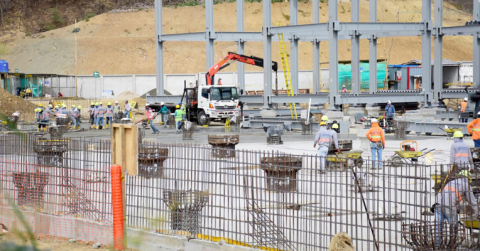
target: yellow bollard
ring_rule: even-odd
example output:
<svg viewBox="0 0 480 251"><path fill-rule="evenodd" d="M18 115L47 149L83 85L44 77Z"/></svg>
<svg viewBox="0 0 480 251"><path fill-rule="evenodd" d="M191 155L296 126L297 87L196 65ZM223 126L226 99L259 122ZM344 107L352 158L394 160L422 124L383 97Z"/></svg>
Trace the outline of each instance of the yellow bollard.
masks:
<svg viewBox="0 0 480 251"><path fill-rule="evenodd" d="M228 118L227 117L225 124L225 128L230 128L230 123Z"/></svg>

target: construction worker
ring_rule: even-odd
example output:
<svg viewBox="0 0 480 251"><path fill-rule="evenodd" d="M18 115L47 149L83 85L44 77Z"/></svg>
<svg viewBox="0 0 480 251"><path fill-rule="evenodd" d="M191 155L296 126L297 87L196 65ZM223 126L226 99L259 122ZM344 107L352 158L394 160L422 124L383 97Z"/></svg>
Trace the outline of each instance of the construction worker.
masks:
<svg viewBox="0 0 480 251"><path fill-rule="evenodd" d="M41 108L37 107L34 111L35 111L35 116L37 124L37 131L40 131L41 126L40 121L40 116Z"/></svg>
<svg viewBox="0 0 480 251"><path fill-rule="evenodd" d="M335 123L335 120L331 127L331 129L335 131L337 133L339 133L339 127L338 123Z"/></svg>
<svg viewBox="0 0 480 251"><path fill-rule="evenodd" d="M62 104L61 113L62 114L64 114L68 116L68 113L70 112L68 112L66 104Z"/></svg>
<svg viewBox="0 0 480 251"><path fill-rule="evenodd" d="M76 129L78 130L80 125L81 111L82 107L79 105L76 110L75 112L76 126L77 124Z"/></svg>
<svg viewBox="0 0 480 251"><path fill-rule="evenodd" d="M106 110L106 126L107 130L110 126L111 123L112 125L114 113L114 108L112 107L112 103L110 102L108 102Z"/></svg>
<svg viewBox="0 0 480 251"><path fill-rule="evenodd" d="M44 132L47 132L48 131L48 127L50 122L50 113L47 111L43 109L42 108L41 117L41 122L44 129Z"/></svg>
<svg viewBox="0 0 480 251"><path fill-rule="evenodd" d="M394 118L395 110L395 109L390 100L388 100L388 102L385 108L386 115L386 119L388 120L392 120Z"/></svg>
<svg viewBox="0 0 480 251"><path fill-rule="evenodd" d="M71 118L72 124L72 129L75 129L77 125L76 124L76 109L74 104L73 106L72 104L71 109L69 112L69 117Z"/></svg>
<svg viewBox="0 0 480 251"><path fill-rule="evenodd" d="M125 118L130 118L131 108L132 110L130 103L129 105L129 101L127 100L125 100Z"/></svg>
<svg viewBox="0 0 480 251"><path fill-rule="evenodd" d="M180 107L180 105L177 105L176 108L175 115L174 113L176 125L176 131L177 133L181 133L180 123L182 122L183 118L183 111Z"/></svg>
<svg viewBox="0 0 480 251"><path fill-rule="evenodd" d="M314 142L314 148L316 148L317 144L319 145L318 152L319 158L320 156L320 161L321 165L320 166L322 174L326 171L325 167L326 163L326 157L329 151L332 141L333 141L338 152L340 153L340 151L338 147L338 140L336 136L336 133L334 134L327 130L327 126L325 121L321 121L320 124L320 128L315 137Z"/></svg>
<svg viewBox="0 0 480 251"><path fill-rule="evenodd" d="M467 125L467 131L472 135L472 139L474 142L474 146L475 148L480 147L480 112L477 113L477 118L471 122Z"/></svg>
<svg viewBox="0 0 480 251"><path fill-rule="evenodd" d="M324 115L322 115L321 120L321 122L325 122L328 127L329 120L328 116Z"/></svg>
<svg viewBox="0 0 480 251"><path fill-rule="evenodd" d="M346 93L349 91L347 90L345 85L343 85L341 91L341 93Z"/></svg>
<svg viewBox="0 0 480 251"><path fill-rule="evenodd" d="M118 101L115 101L114 110L115 113L117 113L121 111L121 106L120 106Z"/></svg>
<svg viewBox="0 0 480 251"><path fill-rule="evenodd" d="M460 112L462 112L462 113L466 111L468 103L467 104L468 99L466 96L463 101L460 104ZM468 118L461 118L461 122L463 123L467 123L468 122Z"/></svg>
<svg viewBox="0 0 480 251"><path fill-rule="evenodd" d="M385 142L384 133L381 127L379 127L378 120L374 118L371 121L372 126L369 130L366 135L368 139L369 139L371 143L370 143L372 158L372 166L374 169L377 168L381 169L382 167L382 151L385 147Z"/></svg>
<svg viewBox="0 0 480 251"><path fill-rule="evenodd" d="M168 114L169 116L170 110L165 106L164 102L161 102L161 104L160 113L162 114L162 118L164 123L164 128L168 127L167 126L168 118Z"/></svg>
<svg viewBox="0 0 480 251"><path fill-rule="evenodd" d="M159 131L155 126L153 122L153 121L156 116L154 116L154 113L152 109L149 105L150 104L146 103L145 108L145 114L147 118L150 122L150 125L153 131L153 134L158 134L159 132Z"/></svg>
<svg viewBox="0 0 480 251"><path fill-rule="evenodd" d="M93 102L91 102L91 104L88 110L90 117L90 123L91 127L89 128L93 129L94 128L95 118L94 114L95 108L95 103Z"/></svg>
<svg viewBox="0 0 480 251"><path fill-rule="evenodd" d="M55 114L53 110L53 105L51 104L50 103L47 109L47 111L50 115L54 115Z"/></svg>
<svg viewBox="0 0 480 251"><path fill-rule="evenodd" d="M101 123L102 127L103 128L107 127L106 126L105 123L104 116L106 112L105 108L103 106L102 102L99 102L99 105L97 109L96 108L97 114L97 118L96 129L99 130L100 128L99 126Z"/></svg>
<svg viewBox="0 0 480 251"><path fill-rule="evenodd" d="M450 154L450 164L454 165L457 168L454 170L469 170L471 166L472 167L474 167L472 158L470 148L463 140L463 133L460 131L456 131L453 136L454 140L454 142L451 147Z"/></svg>
<svg viewBox="0 0 480 251"><path fill-rule="evenodd" d="M435 213L436 232L436 236L441 236L442 234L442 224L445 220L451 224L456 224L458 221L458 213L457 207L462 203L468 202L473 210L473 212L477 219L480 219L478 215L478 205L477 200L471 188L470 183L472 182L471 175L467 170L463 170L458 173L457 178L447 183L436 197L436 203L432 206L431 211ZM440 245L440 238L436 237L436 246Z"/></svg>

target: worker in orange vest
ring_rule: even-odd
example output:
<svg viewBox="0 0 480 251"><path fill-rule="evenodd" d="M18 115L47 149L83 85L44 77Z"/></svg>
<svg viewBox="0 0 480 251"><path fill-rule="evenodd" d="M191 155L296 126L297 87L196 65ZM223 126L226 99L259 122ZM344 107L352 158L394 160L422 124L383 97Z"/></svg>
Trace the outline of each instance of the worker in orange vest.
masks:
<svg viewBox="0 0 480 251"><path fill-rule="evenodd" d="M462 113L466 111L468 98L466 97L465 96L464 101L461 102L460 106L461 106L460 110ZM466 123L468 122L468 118L462 118L462 122L461 120L462 123Z"/></svg>
<svg viewBox="0 0 480 251"><path fill-rule="evenodd" d="M377 162L378 164L378 168L381 169L382 167L382 151L385 147L385 142L384 133L382 129L379 125L377 119L373 118L371 121L372 126L366 135L370 142L372 157L372 166L375 170L377 167Z"/></svg>
<svg viewBox="0 0 480 251"><path fill-rule="evenodd" d="M471 133L472 137L472 138L474 142L474 146L475 148L480 147L480 112L478 112L477 115L477 119L474 120L467 125L467 129L470 135Z"/></svg>

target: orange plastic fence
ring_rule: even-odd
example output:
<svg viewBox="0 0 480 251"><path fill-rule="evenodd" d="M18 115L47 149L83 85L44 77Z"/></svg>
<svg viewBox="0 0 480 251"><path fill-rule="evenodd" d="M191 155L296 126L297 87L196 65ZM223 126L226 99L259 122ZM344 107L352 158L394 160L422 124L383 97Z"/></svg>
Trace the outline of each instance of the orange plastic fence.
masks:
<svg viewBox="0 0 480 251"><path fill-rule="evenodd" d="M123 210L122 187L122 171L120 165L116 165L111 167L111 175L112 197L113 219L113 226L114 248L116 250L123 250L125 246L124 245L124 231Z"/></svg>

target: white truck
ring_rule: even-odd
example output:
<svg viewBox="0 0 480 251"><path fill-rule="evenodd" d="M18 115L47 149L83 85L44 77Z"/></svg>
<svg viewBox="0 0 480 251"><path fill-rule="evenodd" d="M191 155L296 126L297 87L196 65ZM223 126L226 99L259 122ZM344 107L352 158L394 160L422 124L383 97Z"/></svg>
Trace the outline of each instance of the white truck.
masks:
<svg viewBox="0 0 480 251"><path fill-rule="evenodd" d="M217 72L232 64L228 61L234 61L263 67L263 59L258 57L241 55L230 51L228 55L211 67L206 74L206 86L195 86L187 87L184 81L184 91L182 96L154 96L156 97L147 96L147 103L157 112L160 108L159 102L164 102L169 109L173 112L177 103L185 104L187 121L197 121L199 125L208 125L211 120L225 122L227 118L240 116L240 108L243 104L239 100L240 93L236 86L218 84L214 86L214 77ZM277 62L272 61L272 69L277 73L278 66Z"/></svg>

